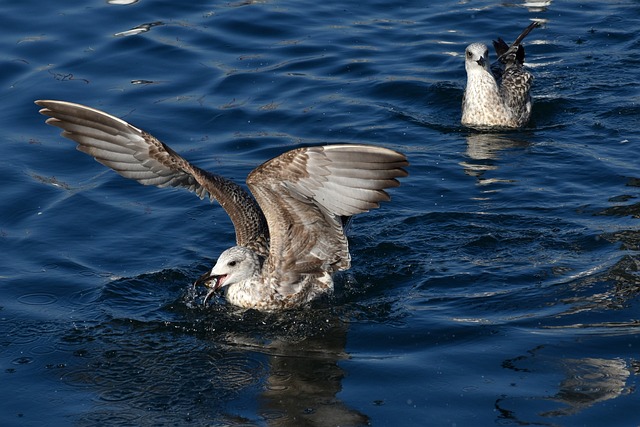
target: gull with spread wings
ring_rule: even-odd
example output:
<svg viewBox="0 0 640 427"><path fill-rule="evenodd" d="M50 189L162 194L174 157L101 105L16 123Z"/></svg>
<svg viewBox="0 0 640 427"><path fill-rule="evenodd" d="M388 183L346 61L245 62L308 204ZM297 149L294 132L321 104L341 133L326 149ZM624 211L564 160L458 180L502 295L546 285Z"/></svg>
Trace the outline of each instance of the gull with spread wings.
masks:
<svg viewBox="0 0 640 427"><path fill-rule="evenodd" d="M212 269L196 281L211 288L204 301L221 288L228 302L241 307L269 311L298 307L333 290L333 273L350 268L350 257L348 243L343 227L343 219L379 207L379 202L390 200L385 189L400 185L397 179L408 175L404 169L408 164L405 155L389 149L361 144L340 144L293 149L260 165L250 173L246 181L252 195L237 184L223 177L196 167L153 136L116 117L90 107L63 101L37 100L41 114L49 117L46 122L63 130L62 135L76 142L78 149L123 176L147 185L162 187L181 187L219 202L235 226L236 245L223 252Z"/></svg>

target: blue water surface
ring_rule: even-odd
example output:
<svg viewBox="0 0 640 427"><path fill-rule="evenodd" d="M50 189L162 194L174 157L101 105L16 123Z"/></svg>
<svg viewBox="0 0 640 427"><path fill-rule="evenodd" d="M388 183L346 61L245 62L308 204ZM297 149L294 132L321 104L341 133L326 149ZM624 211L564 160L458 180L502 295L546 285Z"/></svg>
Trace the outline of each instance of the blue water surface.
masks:
<svg viewBox="0 0 640 427"><path fill-rule="evenodd" d="M300 1L175 2L160 0L131 2L26 0L0 3L0 90L1 108L0 180L4 192L0 206L0 426L133 425L385 426L588 425L639 425L640 274L640 157L640 6L639 2L475 1L320 2ZM358 216L349 230L353 268L336 278L337 292L330 300L278 315L239 310L217 299L206 308L190 286L234 240L233 227L222 209L185 191L145 187L117 175L78 151L39 115L35 99L63 99L102 109L154 134L194 164L241 182L259 163L297 146L331 143L368 143L396 149L409 156L409 175L380 209ZM543 24L526 38L527 64L535 76L533 118L526 130L503 133L478 133L459 126L465 77L463 52L467 44L502 37L511 42L533 19Z"/></svg>

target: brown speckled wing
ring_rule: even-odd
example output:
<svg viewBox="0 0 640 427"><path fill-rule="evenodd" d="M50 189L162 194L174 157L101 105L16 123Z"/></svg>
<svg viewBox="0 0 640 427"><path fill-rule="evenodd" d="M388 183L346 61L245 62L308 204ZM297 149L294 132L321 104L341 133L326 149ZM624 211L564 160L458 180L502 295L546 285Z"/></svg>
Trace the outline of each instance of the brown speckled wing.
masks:
<svg viewBox="0 0 640 427"><path fill-rule="evenodd" d="M62 135L78 143L77 148L123 176L137 181L145 185L152 185L160 187L180 187L196 193L201 198L208 196L213 200L217 200L230 217L235 227L237 243L251 248L261 254L266 255L268 248L268 232L265 219L256 202L244 189L231 181L193 166L169 147L151 135L122 120L101 111L81 105L63 101L40 100L35 103L41 107L40 113L50 117L46 122L63 130Z"/></svg>
<svg viewBox="0 0 640 427"><path fill-rule="evenodd" d="M519 127L525 125L529 118L531 111L531 100L530 91L534 77L521 65L516 64L506 69L503 75L500 87L500 91L505 104L513 113Z"/></svg>
<svg viewBox="0 0 640 427"><path fill-rule="evenodd" d="M269 226L271 242L265 273L281 286L290 286L295 284L303 274L320 274L350 268L350 258L347 239L343 231L341 219L379 207L379 202L389 200L389 195L383 190L399 185L397 178L406 176L407 172L403 169L408 163L405 156L389 149L363 145L330 145L295 149L264 163L249 175L247 183L263 211Z"/></svg>

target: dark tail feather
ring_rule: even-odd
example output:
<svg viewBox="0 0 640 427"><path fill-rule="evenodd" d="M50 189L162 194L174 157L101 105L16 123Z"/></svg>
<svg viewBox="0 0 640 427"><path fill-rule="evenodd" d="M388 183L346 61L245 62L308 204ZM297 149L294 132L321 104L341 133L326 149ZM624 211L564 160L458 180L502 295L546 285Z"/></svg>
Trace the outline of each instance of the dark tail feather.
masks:
<svg viewBox="0 0 640 427"><path fill-rule="evenodd" d="M493 45L495 50L498 57L506 53L510 46L501 38L496 39L498 40L493 40ZM511 46L519 45L526 36L536 27L540 26L539 22L532 22L516 39Z"/></svg>
<svg viewBox="0 0 640 427"><path fill-rule="evenodd" d="M523 64L525 59L525 52L524 47L520 45L523 39L536 27L540 26L540 22L533 22L528 26L522 32L510 46L506 44L502 38L498 38L498 41L492 41L499 61L503 63L512 62L515 55L515 61L520 64Z"/></svg>
<svg viewBox="0 0 640 427"><path fill-rule="evenodd" d="M506 53L509 48L509 46L502 38L498 38L498 40L493 40L493 44L497 57L499 57Z"/></svg>
<svg viewBox="0 0 640 427"><path fill-rule="evenodd" d="M539 22L534 21L519 35L513 43L512 45L519 45L526 36L535 28L541 25L540 24Z"/></svg>

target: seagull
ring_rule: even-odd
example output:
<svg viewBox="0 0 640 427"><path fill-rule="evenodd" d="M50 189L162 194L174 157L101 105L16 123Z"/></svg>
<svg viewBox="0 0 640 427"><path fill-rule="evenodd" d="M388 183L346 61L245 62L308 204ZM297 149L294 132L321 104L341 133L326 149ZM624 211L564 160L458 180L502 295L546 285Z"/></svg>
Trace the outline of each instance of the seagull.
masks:
<svg viewBox="0 0 640 427"><path fill-rule="evenodd" d="M533 77L524 67L525 52L521 42L539 23L534 21L524 30L510 46L501 38L492 42L498 58L489 68L489 51L486 45L482 43L472 43L465 49L465 67L467 75L467 83L462 102L462 126L484 129L489 128L521 128L527 124L531 115L532 103L530 93Z"/></svg>
<svg viewBox="0 0 640 427"><path fill-rule="evenodd" d="M223 292L227 301L236 306L264 311L277 311L299 307L333 290L333 273L350 268L351 261L347 239L343 227L347 218L379 207L380 202L391 200L385 189L399 186L398 178L409 175L404 168L409 165L405 155L386 148L360 144L340 144L297 148L265 162L250 173L246 182L253 196L241 186L221 176L196 167L152 135L102 111L78 104L53 100L37 100L36 104L43 108L38 112L49 117L45 123L63 129L62 136L75 141L78 149L119 174L143 184L161 187L181 187L193 192L202 199L207 196L220 204L229 216L235 228L236 245L222 252L213 268L194 282L209 287L204 303L219 289Z"/></svg>

